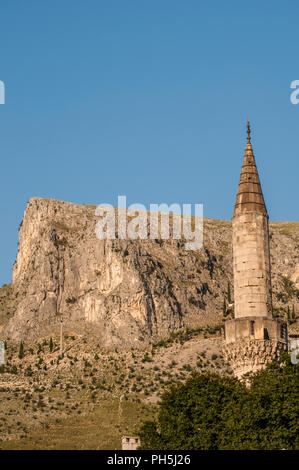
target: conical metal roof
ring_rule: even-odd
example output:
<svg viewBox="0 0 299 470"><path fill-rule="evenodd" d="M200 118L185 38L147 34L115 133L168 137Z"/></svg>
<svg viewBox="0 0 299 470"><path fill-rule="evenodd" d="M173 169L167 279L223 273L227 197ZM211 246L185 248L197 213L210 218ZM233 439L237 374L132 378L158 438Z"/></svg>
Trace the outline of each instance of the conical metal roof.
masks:
<svg viewBox="0 0 299 470"><path fill-rule="evenodd" d="M247 143L245 151L238 189L234 211L234 216L243 212L252 211L258 212L267 215L267 211L264 200L260 182L250 138L250 125L248 120L247 127Z"/></svg>

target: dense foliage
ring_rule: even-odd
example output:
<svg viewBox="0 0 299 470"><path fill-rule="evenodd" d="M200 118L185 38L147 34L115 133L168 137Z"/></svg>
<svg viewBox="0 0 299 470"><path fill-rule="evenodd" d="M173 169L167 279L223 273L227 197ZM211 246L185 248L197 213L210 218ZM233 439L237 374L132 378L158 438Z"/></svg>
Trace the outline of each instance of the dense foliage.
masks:
<svg viewBox="0 0 299 470"><path fill-rule="evenodd" d="M220 376L216 374L195 374L185 383L178 383L165 392L162 398L156 422L150 421L144 423L139 432L143 449L179 450L208 449L299 449L299 402L298 398L299 382L299 364L292 364L287 354L280 365L276 363L269 364L265 370L257 372L248 377L247 386L235 378Z"/></svg>

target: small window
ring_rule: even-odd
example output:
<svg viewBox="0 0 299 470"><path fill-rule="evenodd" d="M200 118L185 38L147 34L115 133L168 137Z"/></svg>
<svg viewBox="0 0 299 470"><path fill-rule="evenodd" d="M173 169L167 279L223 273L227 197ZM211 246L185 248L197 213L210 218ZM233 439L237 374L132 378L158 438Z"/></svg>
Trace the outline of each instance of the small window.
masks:
<svg viewBox="0 0 299 470"><path fill-rule="evenodd" d="M264 328L264 339L269 340L270 338L269 339L269 334L267 328Z"/></svg>
<svg viewBox="0 0 299 470"><path fill-rule="evenodd" d="M131 440L128 438L126 438L126 442L129 442Z"/></svg>
<svg viewBox="0 0 299 470"><path fill-rule="evenodd" d="M253 335L254 335L254 321L250 321L250 334Z"/></svg>

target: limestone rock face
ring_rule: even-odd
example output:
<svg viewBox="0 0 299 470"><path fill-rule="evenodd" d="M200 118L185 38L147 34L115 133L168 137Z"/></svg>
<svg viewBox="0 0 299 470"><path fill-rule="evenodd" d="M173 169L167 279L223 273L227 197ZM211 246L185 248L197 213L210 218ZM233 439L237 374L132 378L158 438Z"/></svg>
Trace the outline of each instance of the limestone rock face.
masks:
<svg viewBox="0 0 299 470"><path fill-rule="evenodd" d="M4 330L6 335L16 340L34 338L58 330L63 319L64 328L80 332L91 332L97 335L101 344L105 346L129 347L141 345L155 338L166 336L171 332L183 327L218 323L223 299L221 294L231 276L231 270L227 268L224 276L223 265L229 265L230 251L222 249L229 246L230 232L228 223L226 232L220 235L220 229L216 227L211 241L207 233L207 247L199 251L185 251L183 240L99 240L95 234L95 226L99 218L95 216L96 206L87 206L46 199L34 198L28 202L19 234L19 250L13 272L13 291L17 293L18 303L15 314Z"/></svg>
<svg viewBox="0 0 299 470"><path fill-rule="evenodd" d="M28 203L20 229L18 253L13 270L12 288L15 308L13 315L0 333L2 337L9 337L18 341L41 337L59 331L61 318L65 329L83 334L91 333L97 336L101 345L108 347L123 347L142 346L183 327L193 327L219 324L222 319L222 304L229 280L233 288L232 273L231 222L204 219L204 247L197 251L186 251L183 240L99 240L95 234L95 226L99 218L95 216L96 206L79 205L50 199L33 198ZM292 276L299 261L298 239L299 223L291 234L281 231L281 226L277 222L274 229L270 228L273 289L279 289L279 275Z"/></svg>
<svg viewBox="0 0 299 470"><path fill-rule="evenodd" d="M296 288L299 289L299 265L298 263L295 269L295 271L291 277L292 282L294 283Z"/></svg>

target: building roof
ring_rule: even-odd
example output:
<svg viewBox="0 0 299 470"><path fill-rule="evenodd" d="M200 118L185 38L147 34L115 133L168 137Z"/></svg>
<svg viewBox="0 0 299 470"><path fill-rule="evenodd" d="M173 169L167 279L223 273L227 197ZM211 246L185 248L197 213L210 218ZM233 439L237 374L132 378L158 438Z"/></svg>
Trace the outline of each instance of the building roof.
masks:
<svg viewBox="0 0 299 470"><path fill-rule="evenodd" d="M238 189L234 211L234 216L243 212L252 211L262 213L267 215L267 211L264 200L260 182L250 138L250 125L248 120L247 125L247 143L244 156Z"/></svg>

